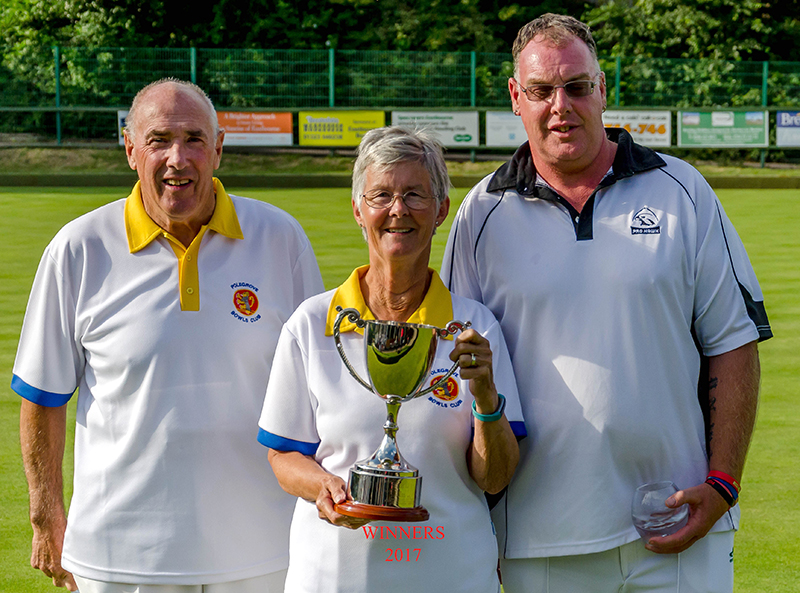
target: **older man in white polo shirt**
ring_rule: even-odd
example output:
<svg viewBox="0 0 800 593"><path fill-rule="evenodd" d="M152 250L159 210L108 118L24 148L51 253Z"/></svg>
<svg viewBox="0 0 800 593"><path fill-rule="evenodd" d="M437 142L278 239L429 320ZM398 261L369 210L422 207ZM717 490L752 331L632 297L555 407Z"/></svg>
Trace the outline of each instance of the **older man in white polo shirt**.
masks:
<svg viewBox="0 0 800 593"><path fill-rule="evenodd" d="M242 593L283 591L293 499L279 488L256 437L258 417L277 339L282 325L300 302L324 288L311 246L295 219L265 203L229 195L213 174L220 162L224 132L218 128L215 110L203 90L192 84L167 78L144 88L132 102L125 139L128 162L140 177L129 198L113 202L67 224L46 249L33 284L14 369L12 387L22 396L21 445L30 491L30 514L34 532L32 563L61 586L84 593ZM74 490L67 523L63 501L61 477L66 425L66 403L78 387Z"/></svg>
<svg viewBox="0 0 800 593"><path fill-rule="evenodd" d="M503 167L477 184L460 208L450 234L441 276L453 292L485 303L500 322L510 350L529 436L520 446L522 457L505 502L497 507L505 593L637 591L731 593L733 575L733 534L738 524L738 487L756 413L759 371L756 342L771 336L759 286L740 240L710 187L694 168L681 161L635 144L628 132L603 128L606 88L589 27L569 16L547 14L521 28L513 49L515 75L508 81L512 105L524 124L528 140ZM659 480L673 480L681 490L668 503L674 507L690 504L688 524L674 534L641 542L631 519L631 500L638 485Z"/></svg>

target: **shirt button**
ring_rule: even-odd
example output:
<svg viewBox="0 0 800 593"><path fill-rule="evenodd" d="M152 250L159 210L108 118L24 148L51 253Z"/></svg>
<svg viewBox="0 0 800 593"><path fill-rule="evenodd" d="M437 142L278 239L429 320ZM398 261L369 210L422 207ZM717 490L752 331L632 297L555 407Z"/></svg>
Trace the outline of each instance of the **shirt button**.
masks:
<svg viewBox="0 0 800 593"><path fill-rule="evenodd" d="M186 260L189 261L193 260L192 259L192 256L187 254L186 256Z"/></svg>
<svg viewBox="0 0 800 593"><path fill-rule="evenodd" d="M194 289L192 287L188 287L186 290L187 294L191 295L194 294Z"/></svg>
<svg viewBox="0 0 800 593"><path fill-rule="evenodd" d="M579 223L580 217L581 216L576 216L575 219L574 218L576 224Z"/></svg>

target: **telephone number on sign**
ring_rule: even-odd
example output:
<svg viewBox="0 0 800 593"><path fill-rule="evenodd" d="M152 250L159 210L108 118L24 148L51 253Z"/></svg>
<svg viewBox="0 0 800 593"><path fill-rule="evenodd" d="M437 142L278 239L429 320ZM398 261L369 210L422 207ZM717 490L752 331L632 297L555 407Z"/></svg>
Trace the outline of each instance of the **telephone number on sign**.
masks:
<svg viewBox="0 0 800 593"><path fill-rule="evenodd" d="M395 549L387 548L386 551L388 555L385 561L418 561L422 550L418 548L412 549Z"/></svg>
<svg viewBox="0 0 800 593"><path fill-rule="evenodd" d="M662 135L666 133L666 127L663 123L657 126L654 124L626 124L612 123L610 124L605 124L606 127L617 128L621 127L630 133L645 134L645 133Z"/></svg>

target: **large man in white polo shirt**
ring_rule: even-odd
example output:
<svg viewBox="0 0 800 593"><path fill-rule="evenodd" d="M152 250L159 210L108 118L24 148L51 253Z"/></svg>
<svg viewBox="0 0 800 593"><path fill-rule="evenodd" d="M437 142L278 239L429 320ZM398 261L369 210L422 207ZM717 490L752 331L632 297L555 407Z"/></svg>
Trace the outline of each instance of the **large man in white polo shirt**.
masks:
<svg viewBox="0 0 800 593"><path fill-rule="evenodd" d="M515 76L508 81L514 112L521 116L528 138L508 163L478 184L464 201L452 226L441 275L451 291L484 302L500 321L512 356L529 437L520 445L521 460L505 501L496 508L505 593L645 591L732 591L733 533L738 524L738 487L756 414L759 368L756 342L771 336L761 292L741 242L709 185L690 165L635 144L625 130L603 130L602 115L606 105L606 85L589 27L570 17L548 14L521 28L513 49ZM690 504L689 524L674 534L642 544L631 521L631 501L637 485L658 480L673 480L681 490L669 504Z"/></svg>
<svg viewBox="0 0 800 593"><path fill-rule="evenodd" d="M219 130L213 105L200 87L168 78L143 88L132 103L125 138L128 162L140 177L129 198L113 202L67 224L46 248L32 288L11 384L22 397L21 444L30 491L30 511L34 534L32 564L53 579L54 584L87 593L241 593L282 591L288 552L288 530L294 499L284 494L271 473L264 450L256 440L258 417L280 328L300 302L324 288L311 247L297 221L266 203L228 195L213 174L220 162L224 132ZM66 427L66 403L78 387L74 490L67 523L60 479Z"/></svg>

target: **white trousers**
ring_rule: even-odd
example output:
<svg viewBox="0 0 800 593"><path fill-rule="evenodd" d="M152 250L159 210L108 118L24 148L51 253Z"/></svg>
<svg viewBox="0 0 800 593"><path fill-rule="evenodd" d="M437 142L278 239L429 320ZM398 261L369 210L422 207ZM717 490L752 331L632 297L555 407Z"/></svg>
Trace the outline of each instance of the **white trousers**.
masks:
<svg viewBox="0 0 800 593"><path fill-rule="evenodd" d="M105 582L88 579L74 575L80 593L283 593L286 574L286 569L265 575L248 579L205 585L144 585Z"/></svg>
<svg viewBox="0 0 800 593"><path fill-rule="evenodd" d="M733 593L733 549L734 531L710 533L681 554L660 555L648 551L640 540L604 552L574 556L500 560L504 593Z"/></svg>

